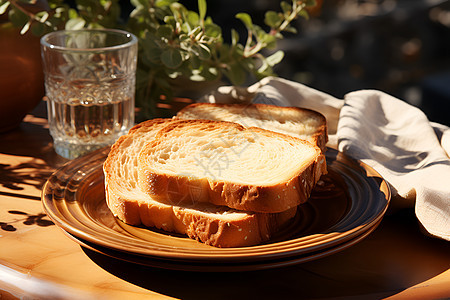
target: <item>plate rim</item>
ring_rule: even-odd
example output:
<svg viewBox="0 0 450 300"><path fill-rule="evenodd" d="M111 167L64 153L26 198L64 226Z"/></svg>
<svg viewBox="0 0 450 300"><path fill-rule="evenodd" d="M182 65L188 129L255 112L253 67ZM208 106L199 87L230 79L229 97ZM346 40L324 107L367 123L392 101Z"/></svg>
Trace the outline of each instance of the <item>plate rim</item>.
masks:
<svg viewBox="0 0 450 300"><path fill-rule="evenodd" d="M265 260L262 262L255 262L251 261L246 263L234 262L236 264L229 264L229 262L222 262L215 264L208 261L195 261L163 259L159 257L153 258L133 253L128 253L114 249L100 246L82 240L64 231L64 234L71 240L88 249L109 257L131 263L135 263L141 265L171 270L183 271L206 272L241 272L265 270L269 269L287 267L298 264L308 262L335 254L347 249L362 241L376 229L382 220L380 219L374 226L350 240L324 249L324 251L315 251L310 254L270 260Z"/></svg>
<svg viewBox="0 0 450 300"><path fill-rule="evenodd" d="M72 226L59 217L52 211L51 206L55 207L53 197L49 197L49 187L51 180L66 168L69 168L81 161L89 161L97 156L106 156L109 151L109 146L79 158L68 162L53 173L43 186L41 198L44 210L50 218L60 229L76 237L100 246L118 251L151 257L176 260L209 261L237 262L241 261L246 263L253 262L260 262L274 257L279 258L286 258L298 255L299 250L302 255L350 241L368 231L373 227L377 226L385 214L390 202L391 196L390 186L382 176L371 167L364 163L354 159L334 149L328 149L327 153L333 152L335 159L340 155L344 155L345 158L356 164L370 174L381 179L380 186L384 185L385 203L383 207L373 218L369 223L357 226L345 232L344 236L336 242L330 239L333 234L328 234L328 239L324 241L320 242L321 235L327 235L327 234L318 233L318 244L313 247L309 246L307 250L296 247L294 250L290 245L300 238L274 243L238 248L215 248L209 249L197 248L193 253L175 251L171 252L156 250L144 249L140 251L122 248L113 247L106 241L100 240L80 229ZM266 248L276 248L281 245L287 245L288 250L284 252L274 251L263 254L257 252ZM248 249L253 249L255 253L249 254ZM136 238L136 236L130 235L131 237ZM339 235L338 232L333 235Z"/></svg>

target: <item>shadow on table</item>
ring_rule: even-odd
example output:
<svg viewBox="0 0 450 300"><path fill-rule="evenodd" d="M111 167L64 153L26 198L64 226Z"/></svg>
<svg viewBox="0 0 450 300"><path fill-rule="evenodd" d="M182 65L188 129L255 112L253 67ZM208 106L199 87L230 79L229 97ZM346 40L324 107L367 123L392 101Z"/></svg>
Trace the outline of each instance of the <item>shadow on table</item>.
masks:
<svg viewBox="0 0 450 300"><path fill-rule="evenodd" d="M341 252L318 260L289 267L259 271L219 273L197 273L159 269L130 263L105 256L96 252L83 248L87 256L106 271L131 283L164 295L185 299L248 299L274 299L282 297L300 299L345 297L354 296L360 299L374 299L389 296L430 279L447 270L450 260L450 246L444 241L430 238L421 234L413 210L405 209L386 217L378 228L370 236L360 243Z"/></svg>
<svg viewBox="0 0 450 300"><path fill-rule="evenodd" d="M50 136L45 117L38 111L26 116L24 122L21 123L19 127L4 133L0 133L0 153L17 157L17 159L12 157L9 164L0 164L0 183L8 192L3 191L2 194L9 196L14 196L23 197L22 193L17 193L28 186L40 189L47 179L55 169L67 161L67 160L57 155L53 149L51 136ZM41 200L38 196L31 200Z"/></svg>

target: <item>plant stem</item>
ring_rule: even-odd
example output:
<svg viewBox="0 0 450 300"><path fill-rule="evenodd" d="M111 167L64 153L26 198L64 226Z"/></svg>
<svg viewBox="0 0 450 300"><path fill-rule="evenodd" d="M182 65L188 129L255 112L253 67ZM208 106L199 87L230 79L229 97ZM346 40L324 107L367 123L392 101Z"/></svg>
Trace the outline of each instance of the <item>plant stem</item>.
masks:
<svg viewBox="0 0 450 300"><path fill-rule="evenodd" d="M291 12L277 28L271 28L268 34L274 36L279 33L285 30L289 25L297 16L300 12L300 11L304 9L305 5L302 1L298 2L299 1L293 1L292 8ZM253 40L252 38L254 34L252 30L248 28L248 36L244 50L244 54L243 54L245 58L251 57L255 55L260 52L263 48L267 46L267 44L259 41L252 46L251 44Z"/></svg>
<svg viewBox="0 0 450 300"><path fill-rule="evenodd" d="M26 9L16 0L10 0L10 4L20 11L26 15L29 19L26 25L24 26L29 26L31 22L33 20L46 25L50 27L51 29L52 25L48 20L47 22L48 16L47 16L43 22L42 19L44 18L41 18L37 17L37 14L33 13ZM35 4L38 2L36 1L33 2L29 4ZM26 31L20 34L23 34L27 31L25 30Z"/></svg>
<svg viewBox="0 0 450 300"><path fill-rule="evenodd" d="M10 0L10 4L14 6L15 8L19 10L25 14L31 19L39 20L36 17L36 15L30 12L25 9L19 4L18 5L18 1L14 0Z"/></svg>
<svg viewBox="0 0 450 300"><path fill-rule="evenodd" d="M292 11L289 15L282 23L278 28L276 28L274 33L273 34L273 35L281 32L285 30L289 24L293 21L300 12L300 11L304 9L305 5L302 1L300 5L297 5L297 1L293 1L293 4Z"/></svg>

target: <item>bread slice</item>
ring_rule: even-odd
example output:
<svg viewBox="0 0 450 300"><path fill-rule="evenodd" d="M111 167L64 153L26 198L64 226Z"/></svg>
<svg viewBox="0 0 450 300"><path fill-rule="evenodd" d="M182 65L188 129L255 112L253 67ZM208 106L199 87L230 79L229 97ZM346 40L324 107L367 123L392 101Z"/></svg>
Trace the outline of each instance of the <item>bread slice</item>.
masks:
<svg viewBox="0 0 450 300"><path fill-rule="evenodd" d="M142 147L154 138L157 132L169 124L174 124L178 122L167 119L157 119L144 122L133 127L127 135L121 137L113 146L103 166L105 178L106 199L108 207L117 218L130 225L143 225L149 227L155 227L170 232L180 233L212 246L221 247L239 247L259 244L268 240L295 215L297 209L291 209L281 213L273 214L268 214L239 211L225 207L216 206L208 203L183 203L179 205L170 205L156 201L149 195L141 191L138 185L138 155Z"/></svg>
<svg viewBox="0 0 450 300"><path fill-rule="evenodd" d="M236 123L205 120L185 120L170 123L159 131L154 140L143 147L139 155L139 182L141 190L158 200L171 204L209 202L216 205L226 206L240 210L267 213L273 213L285 211L307 201L314 186L322 174L326 173L325 157L317 146L301 139L255 127L246 128Z"/></svg>
<svg viewBox="0 0 450 300"><path fill-rule="evenodd" d="M205 103L195 103L187 106L178 113L176 117L180 119L200 119L235 122L240 124L245 127L257 127L277 132L286 134L306 140L318 146L325 152L328 139L327 131L326 118L318 112L308 109L292 107L281 107L272 105L260 104L227 104Z"/></svg>

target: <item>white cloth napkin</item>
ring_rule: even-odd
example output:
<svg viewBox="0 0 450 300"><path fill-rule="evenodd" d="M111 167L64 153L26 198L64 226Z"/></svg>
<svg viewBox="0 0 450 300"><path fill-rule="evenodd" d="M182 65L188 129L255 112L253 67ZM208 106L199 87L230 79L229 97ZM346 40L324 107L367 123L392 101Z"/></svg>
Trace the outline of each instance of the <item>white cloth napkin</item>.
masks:
<svg viewBox="0 0 450 300"><path fill-rule="evenodd" d="M415 205L416 216L426 230L432 235L450 241L450 127L430 122L422 111L383 92L372 90L363 90L350 93L341 100L298 83L279 78L268 77L246 89L230 87L222 87L202 100L208 102L248 102L272 104L282 106L293 106L309 108L319 111L327 118L329 133L329 146L337 149L373 167L391 185L393 192L393 201L410 203Z"/></svg>

